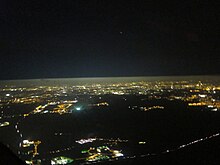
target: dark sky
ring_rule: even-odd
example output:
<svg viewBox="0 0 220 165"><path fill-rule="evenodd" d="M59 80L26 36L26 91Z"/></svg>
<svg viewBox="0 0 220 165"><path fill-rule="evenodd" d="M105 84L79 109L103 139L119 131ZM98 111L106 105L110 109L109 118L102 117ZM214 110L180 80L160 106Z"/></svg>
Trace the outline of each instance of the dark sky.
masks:
<svg viewBox="0 0 220 165"><path fill-rule="evenodd" d="M16 1L2 0L0 2L0 79L48 78L59 77L85 77L108 76L141 76L164 75L181 75L220 74L219 63L220 65L220 28L219 9L220 5L219 1L177 1L157 1L137 0L130 1L110 0L55 0L51 1L41 0L20 0Z"/></svg>

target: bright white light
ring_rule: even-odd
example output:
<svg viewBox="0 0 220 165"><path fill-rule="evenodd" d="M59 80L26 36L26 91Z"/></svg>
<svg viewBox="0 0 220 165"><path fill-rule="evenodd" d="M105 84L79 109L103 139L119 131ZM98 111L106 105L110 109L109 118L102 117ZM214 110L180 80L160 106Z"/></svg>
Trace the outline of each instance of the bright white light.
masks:
<svg viewBox="0 0 220 165"><path fill-rule="evenodd" d="M24 145L25 144L29 143L29 140L23 140Z"/></svg>
<svg viewBox="0 0 220 165"><path fill-rule="evenodd" d="M55 165L56 163L55 162L51 160L51 165Z"/></svg>
<svg viewBox="0 0 220 165"><path fill-rule="evenodd" d="M83 139L76 141L77 143L81 144L90 143L96 140L95 138L91 138L87 139Z"/></svg>
<svg viewBox="0 0 220 165"><path fill-rule="evenodd" d="M200 94L198 95L202 98L205 98L207 96L204 94Z"/></svg>
<svg viewBox="0 0 220 165"><path fill-rule="evenodd" d="M141 141L140 140L139 144L145 144L147 142Z"/></svg>
<svg viewBox="0 0 220 165"><path fill-rule="evenodd" d="M214 109L211 110L213 111L217 111L219 109L216 108Z"/></svg>
<svg viewBox="0 0 220 165"><path fill-rule="evenodd" d="M116 153L115 156L118 157L125 156L121 153Z"/></svg>
<svg viewBox="0 0 220 165"><path fill-rule="evenodd" d="M76 110L79 111L82 109L80 107L76 107Z"/></svg>
<svg viewBox="0 0 220 165"><path fill-rule="evenodd" d="M114 150L113 152L115 157L119 157L124 156L122 153L117 150Z"/></svg>

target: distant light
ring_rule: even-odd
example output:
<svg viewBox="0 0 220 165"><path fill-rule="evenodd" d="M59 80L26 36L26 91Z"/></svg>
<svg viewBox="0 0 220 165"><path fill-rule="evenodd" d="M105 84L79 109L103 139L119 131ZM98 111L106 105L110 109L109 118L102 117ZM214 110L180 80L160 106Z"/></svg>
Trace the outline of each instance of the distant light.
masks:
<svg viewBox="0 0 220 165"><path fill-rule="evenodd" d="M211 105L208 105L209 108L213 108L215 106Z"/></svg>
<svg viewBox="0 0 220 165"><path fill-rule="evenodd" d="M205 98L207 96L204 94L200 94L198 95L202 98Z"/></svg>
<svg viewBox="0 0 220 165"><path fill-rule="evenodd" d="M124 156L122 153L117 150L114 150L113 152L115 157L119 157Z"/></svg>
<svg viewBox="0 0 220 165"><path fill-rule="evenodd" d="M77 141L76 142L80 144L90 143L96 140L96 138L90 138L86 139L82 139Z"/></svg>
<svg viewBox="0 0 220 165"><path fill-rule="evenodd" d="M9 97L10 95L11 94L6 94L6 97Z"/></svg>
<svg viewBox="0 0 220 165"><path fill-rule="evenodd" d="M74 160L73 159L62 156L58 156L60 157L53 158L51 161L51 165L64 164L68 164L73 162Z"/></svg>
<svg viewBox="0 0 220 165"><path fill-rule="evenodd" d="M121 153L116 153L115 155L116 157L120 157L125 156Z"/></svg>
<svg viewBox="0 0 220 165"><path fill-rule="evenodd" d="M76 107L76 110L79 111L82 109L80 107Z"/></svg>
<svg viewBox="0 0 220 165"><path fill-rule="evenodd" d="M3 122L5 123L0 123L0 127L8 126L10 123L8 122Z"/></svg>
<svg viewBox="0 0 220 165"><path fill-rule="evenodd" d="M29 140L23 140L23 142L24 144L29 143Z"/></svg>
<svg viewBox="0 0 220 165"><path fill-rule="evenodd" d="M140 140L139 144L145 144L147 142L141 141Z"/></svg>
<svg viewBox="0 0 220 165"><path fill-rule="evenodd" d="M27 164L31 164L30 165L32 164L32 161L30 160L25 160L26 165Z"/></svg>

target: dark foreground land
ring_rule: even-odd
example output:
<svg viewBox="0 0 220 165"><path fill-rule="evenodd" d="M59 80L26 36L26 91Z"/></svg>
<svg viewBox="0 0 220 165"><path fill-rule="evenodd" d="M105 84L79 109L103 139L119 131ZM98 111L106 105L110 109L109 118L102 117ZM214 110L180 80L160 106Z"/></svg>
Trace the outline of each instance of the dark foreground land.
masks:
<svg viewBox="0 0 220 165"><path fill-rule="evenodd" d="M102 164L108 164L123 165L142 164L157 165L161 164L161 165L165 164L169 165L173 164L178 165L184 165L188 164L197 165L218 165L220 161L220 156L219 158L220 150L220 138L218 137L209 141L203 142L199 144L180 150L176 152L168 153L164 155L157 156L153 156L146 158L136 158L127 160L123 160L109 163L107 162L99 163ZM5 146L2 144L0 144L0 164L3 165L11 165L9 164L17 165L21 165L25 163L19 159L16 155Z"/></svg>
<svg viewBox="0 0 220 165"><path fill-rule="evenodd" d="M137 158L110 163L107 164L124 165L142 164L155 165L218 165L220 162L220 156L219 158L220 150L220 138L218 137L209 141L203 142L199 144L194 145L184 149L162 155L157 156L153 156L146 158Z"/></svg>

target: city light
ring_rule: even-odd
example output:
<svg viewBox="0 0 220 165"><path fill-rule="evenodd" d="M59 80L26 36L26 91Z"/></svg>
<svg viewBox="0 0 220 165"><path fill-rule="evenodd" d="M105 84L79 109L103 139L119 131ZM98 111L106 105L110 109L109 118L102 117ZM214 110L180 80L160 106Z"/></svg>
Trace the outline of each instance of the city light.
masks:
<svg viewBox="0 0 220 165"><path fill-rule="evenodd" d="M81 110L81 107L76 107L76 110L79 111Z"/></svg>
<svg viewBox="0 0 220 165"><path fill-rule="evenodd" d="M87 139L82 139L75 142L81 144L90 143L96 140L96 138L89 138Z"/></svg>
<svg viewBox="0 0 220 165"><path fill-rule="evenodd" d="M73 159L62 156L58 156L60 157L53 158L51 161L51 165L57 165L62 164L60 165L72 163L73 161Z"/></svg>
<svg viewBox="0 0 220 165"><path fill-rule="evenodd" d="M123 130L125 125L131 125L126 119L128 114L129 119L139 116L140 121L131 124L139 124L138 129L144 129L146 119L152 120L149 116L169 113L171 105L173 105L174 110L176 106L182 106L182 108L176 108L176 112L201 112L202 113L208 112L212 115L218 114L220 109L220 99L219 101L220 86L211 82L198 83L198 81L161 81L120 82L108 83L97 83L77 85L77 84L63 87L62 85L34 86L26 87L6 86L0 89L0 113L0 127L11 125L13 126L0 129L5 130L12 127L17 139L17 154L28 164L33 164L37 162L51 161L50 164L67 164L71 160L78 164L82 162L88 164L105 161L116 161L122 159L132 159L139 156L137 155L130 155L129 151L132 147L147 148L150 150L149 146L153 144L155 139L137 135L140 141L135 141L129 138L127 130ZM46 125L42 125L48 118L52 119L54 117L65 124L65 128L61 128L61 122L53 123L54 131L48 133L47 138L56 139L58 142L60 137L66 143L65 146L47 148L44 146L50 146L50 140L46 141L44 138L40 139L34 139L35 136L29 135L27 130L31 127L37 134L41 127L50 129L50 119ZM182 141L174 148L167 147L159 154L165 154L214 137L219 136L219 134L215 134L199 139L192 137L194 140L187 142ZM99 130L105 132L112 132L113 129L122 130L123 134L119 136L106 135L105 137L100 137ZM77 125L79 133L73 134L70 129ZM150 152L141 154L140 157L154 155L157 153ZM73 158L68 158L57 155L66 153ZM74 113L82 110L86 113ZM24 109L24 111L14 111L17 109ZM34 124L30 125L28 124L34 120ZM38 119L43 120L38 124ZM71 123L66 123L65 122L71 121ZM65 87L65 92L62 91ZM78 128L78 125L83 126ZM71 118L75 120L68 120ZM94 138L87 138L92 136Z"/></svg>
<svg viewBox="0 0 220 165"><path fill-rule="evenodd" d="M0 127L4 127L9 125L11 123L7 122L2 122L4 123L0 123Z"/></svg>

